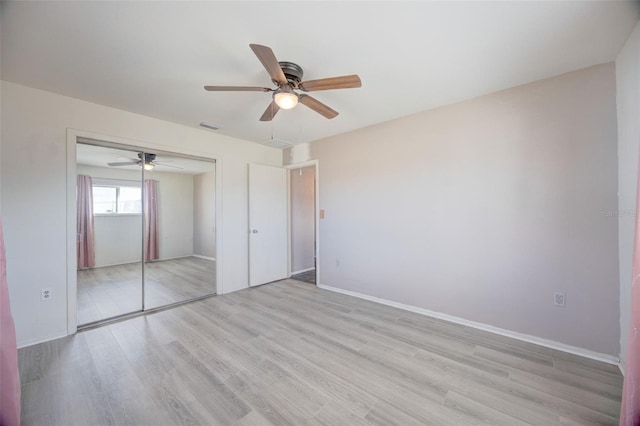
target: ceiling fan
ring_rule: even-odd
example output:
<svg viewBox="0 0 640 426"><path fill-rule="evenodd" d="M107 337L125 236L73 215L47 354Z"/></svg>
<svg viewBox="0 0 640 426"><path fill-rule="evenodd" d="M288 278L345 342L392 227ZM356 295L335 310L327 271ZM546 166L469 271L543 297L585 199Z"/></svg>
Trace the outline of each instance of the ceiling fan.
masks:
<svg viewBox="0 0 640 426"><path fill-rule="evenodd" d="M291 62L279 62L270 47L250 43L250 47L263 65L277 88L240 86L203 86L208 91L252 91L273 92L273 100L261 117L259 121L271 121L280 109L290 109L295 107L299 102L329 119L336 118L338 112L314 98L304 93L298 93L298 91L307 92L326 90L354 88L361 87L361 81L358 75L351 75L313 80L302 81L303 71L299 65Z"/></svg>
<svg viewBox="0 0 640 426"><path fill-rule="evenodd" d="M166 164L166 162L159 162L155 161L156 154L150 153L144 153L144 169L148 171L153 170L155 167L157 165L179 169L183 169L182 167L174 166ZM115 162L107 163L107 165L113 167L133 165L137 165L141 166L143 163L143 153L137 153L138 159L132 158L127 159L131 161L119 162Z"/></svg>

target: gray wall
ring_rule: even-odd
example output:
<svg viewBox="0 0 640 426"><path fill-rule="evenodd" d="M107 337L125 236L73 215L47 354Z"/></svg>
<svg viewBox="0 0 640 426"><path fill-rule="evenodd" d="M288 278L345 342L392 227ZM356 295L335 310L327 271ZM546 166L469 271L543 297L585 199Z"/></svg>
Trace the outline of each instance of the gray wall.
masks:
<svg viewBox="0 0 640 426"><path fill-rule="evenodd" d="M315 166L298 169L290 170L291 234L291 269L292 273L308 270L315 266Z"/></svg>
<svg viewBox="0 0 640 426"><path fill-rule="evenodd" d="M193 230L194 254L211 258L215 258L215 239L216 235L215 222L215 169L210 172L204 173L194 176L194 225ZM212 168L215 167L212 163Z"/></svg>
<svg viewBox="0 0 640 426"><path fill-rule="evenodd" d="M632 260L636 213L636 195L638 179L638 164L639 154L638 149L640 137L640 24L638 24L618 56L616 62L618 131L619 191L618 209L619 223L620 306L621 346L621 358L625 359L630 321L630 307Z"/></svg>
<svg viewBox="0 0 640 426"><path fill-rule="evenodd" d="M617 208L617 177L615 72L613 64L604 64L318 141L312 144L312 158L320 159L320 208L327 212L320 222L320 273L324 284L454 316L615 356L619 355L619 295L617 218L609 213ZM555 307L552 300L554 291L566 292L566 307Z"/></svg>

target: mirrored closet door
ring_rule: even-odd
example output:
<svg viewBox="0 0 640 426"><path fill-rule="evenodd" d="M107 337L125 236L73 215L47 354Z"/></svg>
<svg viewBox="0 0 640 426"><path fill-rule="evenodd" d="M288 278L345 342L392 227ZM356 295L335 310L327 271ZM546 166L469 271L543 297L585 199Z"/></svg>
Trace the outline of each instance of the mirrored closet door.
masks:
<svg viewBox="0 0 640 426"><path fill-rule="evenodd" d="M215 162L172 154L101 145L97 142L77 143L77 192L76 196L78 236L77 249L77 301L79 326L91 325L125 315L159 308L216 294L215 233Z"/></svg>
<svg viewBox="0 0 640 426"><path fill-rule="evenodd" d="M145 174L145 241L145 265L144 269L145 309L151 309L201 297L215 292L215 163L157 153L155 160L155 167Z"/></svg>
<svg viewBox="0 0 640 426"><path fill-rule="evenodd" d="M131 162L137 157L138 152L83 144L77 144L77 190L76 194L77 226L77 292L78 324L86 324L142 310L142 228L143 224L142 205L142 170L136 166L108 166L108 164Z"/></svg>

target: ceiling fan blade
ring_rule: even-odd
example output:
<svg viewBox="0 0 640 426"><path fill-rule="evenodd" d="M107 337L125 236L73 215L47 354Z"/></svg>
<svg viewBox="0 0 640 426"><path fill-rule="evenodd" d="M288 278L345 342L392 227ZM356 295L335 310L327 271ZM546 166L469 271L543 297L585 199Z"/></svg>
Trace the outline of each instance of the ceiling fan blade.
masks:
<svg viewBox="0 0 640 426"><path fill-rule="evenodd" d="M140 161L131 161L129 162L117 162L107 163L108 166L121 166L132 165L136 165L140 164Z"/></svg>
<svg viewBox="0 0 640 426"><path fill-rule="evenodd" d="M263 114L260 118L260 121L271 121L279 110L280 110L280 107L274 102L276 101L272 101Z"/></svg>
<svg viewBox="0 0 640 426"><path fill-rule="evenodd" d="M271 48L264 46L256 44L250 44L250 47L263 65L267 71L273 81L283 84L287 82L286 78Z"/></svg>
<svg viewBox="0 0 640 426"><path fill-rule="evenodd" d="M204 86L204 89L208 91L252 91L269 92L273 90L269 88L263 87L236 86L235 86Z"/></svg>
<svg viewBox="0 0 640 426"><path fill-rule="evenodd" d="M154 164L156 166L168 167L173 168L184 170L184 168L182 167L166 164L163 162L155 162L151 163Z"/></svg>
<svg viewBox="0 0 640 426"><path fill-rule="evenodd" d="M301 82L298 87L302 90L308 92L315 91L339 89L356 88L361 87L361 81L358 75L347 75L349 76L344 76L320 79Z"/></svg>
<svg viewBox="0 0 640 426"><path fill-rule="evenodd" d="M327 118L332 119L336 117L339 113L316 99L310 96L303 94L299 94L299 102Z"/></svg>

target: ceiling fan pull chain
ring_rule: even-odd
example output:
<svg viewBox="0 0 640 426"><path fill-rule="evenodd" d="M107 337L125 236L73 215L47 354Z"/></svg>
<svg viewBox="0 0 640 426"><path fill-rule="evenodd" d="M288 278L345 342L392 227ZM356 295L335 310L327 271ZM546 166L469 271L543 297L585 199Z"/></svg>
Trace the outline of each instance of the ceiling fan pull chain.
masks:
<svg viewBox="0 0 640 426"><path fill-rule="evenodd" d="M270 140L273 140L274 138L274 128L273 119L271 119L270 122L271 135ZM271 117L273 117L275 113L274 112L274 105L273 101L270 105L271 111Z"/></svg>
<svg viewBox="0 0 640 426"><path fill-rule="evenodd" d="M299 142L301 143L303 142L302 131L302 122L303 118L301 113L299 111L298 115L300 119L299 122Z"/></svg>

